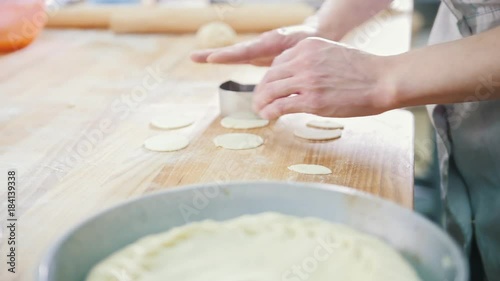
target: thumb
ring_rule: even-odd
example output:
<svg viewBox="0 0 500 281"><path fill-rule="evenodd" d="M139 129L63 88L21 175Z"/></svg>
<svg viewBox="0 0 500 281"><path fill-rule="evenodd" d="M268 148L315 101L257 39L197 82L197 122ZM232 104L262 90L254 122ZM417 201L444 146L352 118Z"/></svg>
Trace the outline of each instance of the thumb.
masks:
<svg viewBox="0 0 500 281"><path fill-rule="evenodd" d="M204 50L200 50L192 52L190 57L192 61L199 63L206 63L207 61L208 56L212 54L216 49L206 49Z"/></svg>

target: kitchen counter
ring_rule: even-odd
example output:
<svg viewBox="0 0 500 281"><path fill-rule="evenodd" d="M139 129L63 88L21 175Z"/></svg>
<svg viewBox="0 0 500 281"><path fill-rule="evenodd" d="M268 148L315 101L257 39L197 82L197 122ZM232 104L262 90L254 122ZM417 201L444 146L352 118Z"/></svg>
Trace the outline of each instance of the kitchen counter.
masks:
<svg viewBox="0 0 500 281"><path fill-rule="evenodd" d="M0 57L0 132L1 200L0 221L5 232L7 221L7 169L17 169L17 274L6 273L6 263L7 235L3 235L0 261L2 265L1 280L31 280L37 263L49 244L79 221L112 205L140 195L194 183L254 180L275 180L332 183L375 194L411 209L413 197L413 117L402 109L376 116L341 120L345 127L341 140L313 143L293 137L293 129L304 124L311 116L303 114L285 116L267 127L247 131L263 136L266 144L254 150L233 151L216 148L211 141L215 135L235 131L220 127L217 104L217 87L223 80L234 79L244 82L257 82L266 69L249 66L201 65L189 61L188 54L196 47L192 35L173 36L161 35L117 35L108 31L86 30L46 30L32 46L18 52ZM350 36L349 42L368 51L385 55L407 51L409 46L411 18L410 12L399 12L368 23ZM151 117L174 112L181 112L195 117L197 121L192 126L176 131L191 138L191 144L184 150L168 153L149 152L142 146L144 139L164 132L149 126ZM301 175L288 170L287 166L301 163L320 164L332 168L332 175Z"/></svg>

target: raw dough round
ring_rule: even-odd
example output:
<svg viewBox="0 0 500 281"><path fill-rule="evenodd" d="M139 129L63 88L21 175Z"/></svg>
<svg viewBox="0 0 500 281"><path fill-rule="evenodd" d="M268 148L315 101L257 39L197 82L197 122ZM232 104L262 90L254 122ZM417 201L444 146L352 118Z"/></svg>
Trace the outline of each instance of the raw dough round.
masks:
<svg viewBox="0 0 500 281"><path fill-rule="evenodd" d="M294 135L300 138L306 139L309 140L329 140L336 139L341 137L342 131L337 129L335 130L326 130L314 129L305 127L303 128L297 129L294 133Z"/></svg>
<svg viewBox="0 0 500 281"><path fill-rule="evenodd" d="M252 113L238 113L230 115L226 117L221 120L221 126L232 129L248 129L264 127L269 124L269 120L262 119Z"/></svg>
<svg viewBox="0 0 500 281"><path fill-rule="evenodd" d="M198 281L202 280L237 281L261 281L294 280L320 281L331 280L370 281L421 281L413 267L398 251L379 238L366 234L346 225L315 218L305 218L289 216L276 213L263 213L244 216L225 221L206 220L173 228L165 232L147 236L115 252L93 267L85 280L92 281L127 280L141 281L164 280Z"/></svg>
<svg viewBox="0 0 500 281"><path fill-rule="evenodd" d="M226 149L236 150L240 150L256 148L260 146L264 143L263 139L259 136L254 134L240 133L232 133L220 135L214 138L213 143L218 147L222 147Z"/></svg>
<svg viewBox="0 0 500 281"><path fill-rule="evenodd" d="M306 125L309 127L321 129L343 129L344 127L343 125L335 121L331 120L325 120L315 119L317 120L312 120L307 123Z"/></svg>
<svg viewBox="0 0 500 281"><path fill-rule="evenodd" d="M193 118L184 116L160 116L158 117L154 117L151 121L151 125L157 128L170 130L172 129L176 129L186 127L194 123L195 120Z"/></svg>
<svg viewBox="0 0 500 281"><path fill-rule="evenodd" d="M224 22L217 21L208 23L200 27L196 35L196 39L199 47L204 48L215 48L222 47L234 44L237 38L237 35L233 28Z"/></svg>
<svg viewBox="0 0 500 281"><path fill-rule="evenodd" d="M287 167L289 170L297 172L303 174L318 175L322 175L331 174L332 172L330 169L324 166L319 165L305 164L298 164Z"/></svg>
<svg viewBox="0 0 500 281"><path fill-rule="evenodd" d="M147 139L143 142L146 149L154 151L163 152L167 152L180 150L188 146L189 142L189 139L183 136L179 135L159 135Z"/></svg>

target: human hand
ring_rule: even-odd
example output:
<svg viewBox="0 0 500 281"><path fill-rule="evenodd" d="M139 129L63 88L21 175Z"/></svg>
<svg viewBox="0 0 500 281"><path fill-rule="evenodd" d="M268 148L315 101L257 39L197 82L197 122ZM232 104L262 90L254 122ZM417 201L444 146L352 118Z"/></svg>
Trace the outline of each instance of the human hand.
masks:
<svg viewBox="0 0 500 281"><path fill-rule="evenodd" d="M253 109L266 119L274 119L285 114L302 112L311 113L322 116L341 117L363 116L377 114L395 108L394 92L388 71L390 65L386 58L362 52L339 43L320 38L308 38L303 40L277 57L261 82L256 88L254 94Z"/></svg>
<svg viewBox="0 0 500 281"><path fill-rule="evenodd" d="M292 47L305 38L313 36L319 36L315 28L307 25L297 25L278 29L263 33L256 39L226 47L220 48L196 51L192 53L191 58L194 62L205 63L238 64L251 64L259 66L269 66L275 57L282 53L283 51Z"/></svg>

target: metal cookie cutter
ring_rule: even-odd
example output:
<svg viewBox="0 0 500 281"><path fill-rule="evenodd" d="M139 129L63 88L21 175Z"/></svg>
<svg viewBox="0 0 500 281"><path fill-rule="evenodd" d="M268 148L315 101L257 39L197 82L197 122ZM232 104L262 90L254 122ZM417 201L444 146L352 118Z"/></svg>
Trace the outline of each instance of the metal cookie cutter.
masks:
<svg viewBox="0 0 500 281"><path fill-rule="evenodd" d="M232 81L228 81L221 84L219 88L219 96L220 112L222 117L235 113L240 112L253 112L252 107L252 102L253 92L256 85L248 85L240 84L236 82Z"/></svg>

